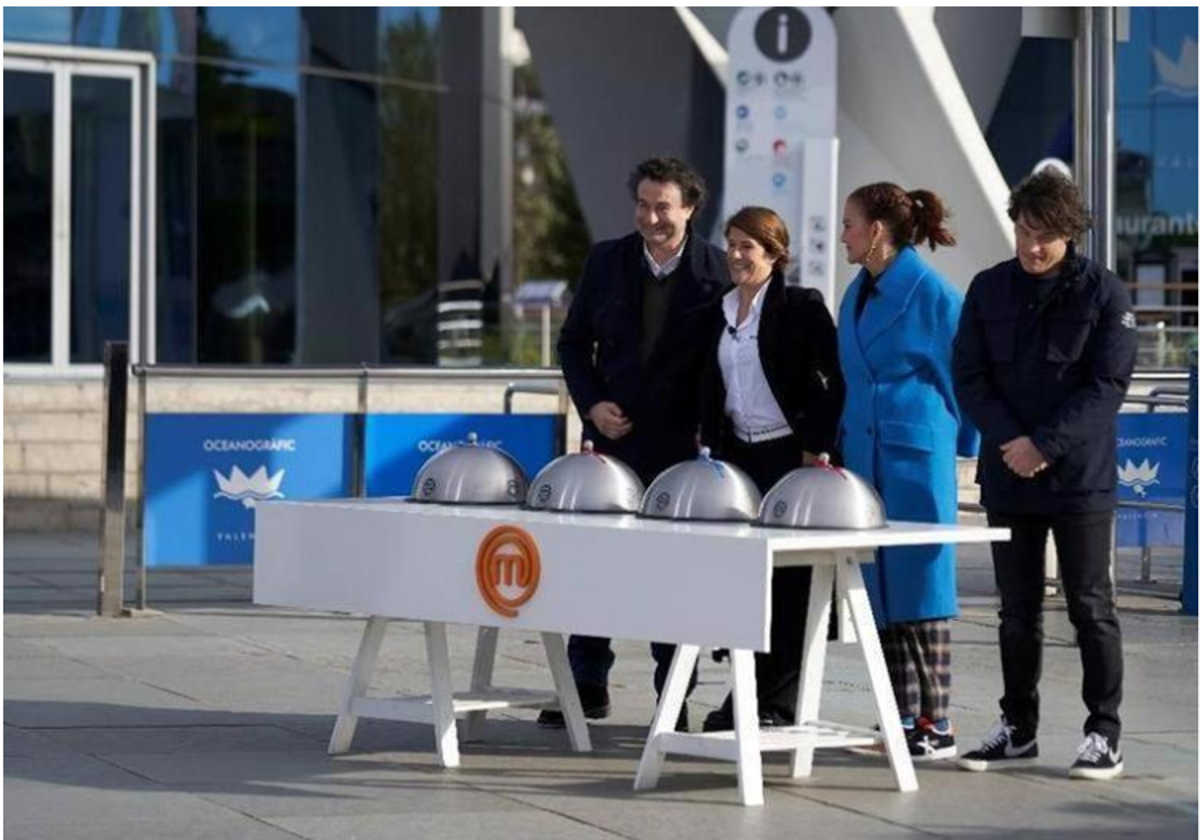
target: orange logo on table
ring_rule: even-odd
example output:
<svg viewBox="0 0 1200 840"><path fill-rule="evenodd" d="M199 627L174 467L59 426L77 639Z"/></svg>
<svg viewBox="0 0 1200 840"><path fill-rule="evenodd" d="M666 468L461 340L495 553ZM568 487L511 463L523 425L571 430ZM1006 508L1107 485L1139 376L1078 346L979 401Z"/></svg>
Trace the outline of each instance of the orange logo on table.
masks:
<svg viewBox="0 0 1200 840"><path fill-rule="evenodd" d="M483 599L493 611L506 618L515 618L518 614L518 608L529 601L536 592L540 578L540 558L537 546L531 535L519 527L506 525L492 529L482 540L477 554L476 567L477 584Z"/></svg>

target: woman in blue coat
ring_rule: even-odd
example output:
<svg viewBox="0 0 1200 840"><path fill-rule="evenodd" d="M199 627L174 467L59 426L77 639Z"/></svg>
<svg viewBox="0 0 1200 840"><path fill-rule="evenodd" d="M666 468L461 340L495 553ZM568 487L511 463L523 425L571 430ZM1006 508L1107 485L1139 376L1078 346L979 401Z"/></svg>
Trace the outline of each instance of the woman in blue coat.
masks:
<svg viewBox="0 0 1200 840"><path fill-rule="evenodd" d="M957 407L951 375L952 346L964 297L920 258L915 247L927 241L931 249L956 243L945 224L947 213L939 197L926 190L905 191L892 183L861 186L846 201L841 239L849 261L863 267L843 298L839 316L839 354L847 390L840 430L840 447L846 466L873 484L882 496L889 519L951 524L957 521L956 454L974 454L978 436ZM957 615L954 546L884 548L864 573L897 701L914 760L951 758L957 753L948 717L950 673L950 619Z"/></svg>

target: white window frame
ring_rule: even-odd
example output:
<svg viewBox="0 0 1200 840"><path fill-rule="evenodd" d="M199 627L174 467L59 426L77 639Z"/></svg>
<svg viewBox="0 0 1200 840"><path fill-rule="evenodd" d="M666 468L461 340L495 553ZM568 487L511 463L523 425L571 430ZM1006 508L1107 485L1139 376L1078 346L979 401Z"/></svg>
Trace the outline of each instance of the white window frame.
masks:
<svg viewBox="0 0 1200 840"><path fill-rule="evenodd" d="M92 363L70 363L71 288L71 199L72 83L74 76L129 79L131 91L130 224L129 330L130 360L134 363L155 363L155 272L156 148L156 61L151 53L4 42L3 47L4 70L47 73L53 79L53 166L51 260L51 359L49 363L4 362L4 378L97 378L103 375L103 365Z"/></svg>

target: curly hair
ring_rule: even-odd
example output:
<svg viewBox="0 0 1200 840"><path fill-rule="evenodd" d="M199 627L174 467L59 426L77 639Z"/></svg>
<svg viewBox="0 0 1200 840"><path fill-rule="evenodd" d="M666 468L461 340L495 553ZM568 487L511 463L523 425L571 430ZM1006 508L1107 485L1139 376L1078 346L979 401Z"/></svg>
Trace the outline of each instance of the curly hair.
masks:
<svg viewBox="0 0 1200 840"><path fill-rule="evenodd" d="M880 221L888 231L895 246L901 248L910 244L919 245L927 240L931 251L940 246L954 246L957 238L946 228L945 223L950 214L941 199L932 191L921 189L906 191L894 183L882 182L859 187L848 197L859 206L869 221Z"/></svg>
<svg viewBox="0 0 1200 840"><path fill-rule="evenodd" d="M628 186L633 199L637 201L637 188L644 179L660 183L673 183L677 185L682 195L684 206L692 208L699 214L708 198L708 191L703 177L682 160L672 157L656 157L640 162L629 175Z"/></svg>
<svg viewBox="0 0 1200 840"><path fill-rule="evenodd" d="M1061 173L1047 168L1026 177L1012 191L1008 205L1008 215L1015 223L1021 215L1040 230L1074 240L1091 227L1092 221L1078 188L1070 179Z"/></svg>

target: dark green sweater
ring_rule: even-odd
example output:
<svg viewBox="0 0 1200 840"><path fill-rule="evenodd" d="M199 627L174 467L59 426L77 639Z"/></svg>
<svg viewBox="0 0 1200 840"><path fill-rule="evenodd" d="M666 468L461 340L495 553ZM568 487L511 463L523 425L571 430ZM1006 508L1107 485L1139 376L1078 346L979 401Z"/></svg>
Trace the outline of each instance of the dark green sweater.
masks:
<svg viewBox="0 0 1200 840"><path fill-rule="evenodd" d="M661 334L673 293L678 284L680 268L676 267L671 273L657 279L643 261L642 316L642 330L640 348L640 355L643 365L648 361Z"/></svg>

